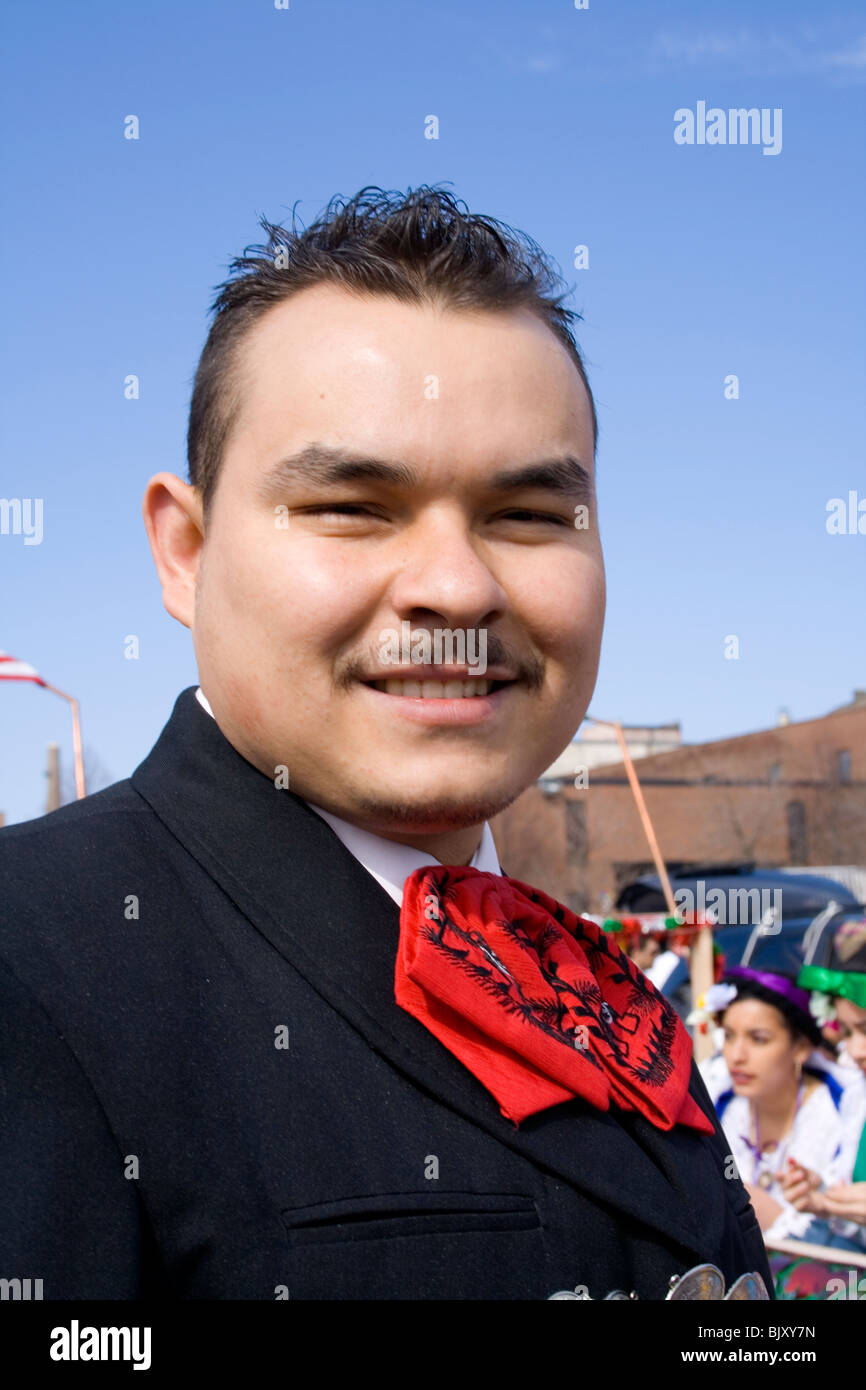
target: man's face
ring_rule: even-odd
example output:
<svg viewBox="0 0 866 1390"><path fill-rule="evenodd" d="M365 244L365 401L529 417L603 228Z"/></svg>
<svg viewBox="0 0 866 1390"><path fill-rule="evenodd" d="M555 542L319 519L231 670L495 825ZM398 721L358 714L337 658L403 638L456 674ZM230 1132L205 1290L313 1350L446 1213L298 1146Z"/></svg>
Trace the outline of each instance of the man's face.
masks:
<svg viewBox="0 0 866 1390"><path fill-rule="evenodd" d="M661 949L659 943L650 937L646 937L637 944L631 954L632 961L643 971L649 971Z"/></svg>
<svg viewBox="0 0 866 1390"><path fill-rule="evenodd" d="M244 340L240 358L241 412L225 452L196 578L193 634L202 688L225 735L248 760L272 778L285 765L291 791L377 834L416 836L476 825L504 808L546 769L572 736L585 714L596 678L605 602L604 571L593 496L575 484L564 491L498 476L554 459L577 458L593 478L591 407L577 370L550 330L527 311L471 312L407 305L385 297L357 297L333 286L316 286L269 311ZM464 631L478 656L486 639L489 674L516 678L491 694L439 700L374 688L371 680L430 678L406 655L382 657L384 634L407 632ZM273 476L277 463L314 444L350 457L385 461L391 472L353 468L342 480L326 481L312 466ZM588 524L575 526L575 507L589 504Z"/></svg>

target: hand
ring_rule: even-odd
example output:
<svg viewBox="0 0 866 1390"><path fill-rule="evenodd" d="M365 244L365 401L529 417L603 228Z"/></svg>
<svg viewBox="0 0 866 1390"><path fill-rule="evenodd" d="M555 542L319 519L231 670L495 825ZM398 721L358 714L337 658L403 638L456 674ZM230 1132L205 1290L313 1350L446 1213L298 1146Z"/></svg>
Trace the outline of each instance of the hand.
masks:
<svg viewBox="0 0 866 1390"><path fill-rule="evenodd" d="M786 1167L780 1175L780 1183L784 1197L797 1211L804 1211L823 1216L829 1214L824 1201L825 1193L818 1191L821 1185L821 1179L819 1175L797 1163L793 1158L789 1158Z"/></svg>
<svg viewBox="0 0 866 1390"><path fill-rule="evenodd" d="M853 1184L837 1185L826 1189L822 1195L828 1212L833 1215L861 1224L866 1224L866 1182L858 1182Z"/></svg>

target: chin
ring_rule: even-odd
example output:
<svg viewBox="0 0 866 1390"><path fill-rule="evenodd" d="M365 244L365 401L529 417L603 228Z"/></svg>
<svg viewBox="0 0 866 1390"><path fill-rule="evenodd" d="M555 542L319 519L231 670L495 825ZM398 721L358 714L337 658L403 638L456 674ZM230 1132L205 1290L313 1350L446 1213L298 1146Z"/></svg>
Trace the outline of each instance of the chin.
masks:
<svg viewBox="0 0 866 1390"><path fill-rule="evenodd" d="M758 1084L754 1082L748 1083L733 1083L733 1089L735 1094L756 1101L764 1099L763 1088Z"/></svg>
<svg viewBox="0 0 866 1390"><path fill-rule="evenodd" d="M368 821L375 834L404 830L434 834L475 826L489 820L513 802L523 789L509 789L497 795L485 788L472 792L465 789L450 796L439 793L426 796L385 789L378 793L368 790L354 800L353 808Z"/></svg>

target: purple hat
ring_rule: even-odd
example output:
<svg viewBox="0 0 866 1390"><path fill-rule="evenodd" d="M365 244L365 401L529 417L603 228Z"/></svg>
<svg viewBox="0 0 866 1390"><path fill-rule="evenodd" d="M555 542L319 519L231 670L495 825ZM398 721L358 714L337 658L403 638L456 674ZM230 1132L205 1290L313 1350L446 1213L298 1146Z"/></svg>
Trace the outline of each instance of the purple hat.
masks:
<svg viewBox="0 0 866 1390"><path fill-rule="evenodd" d="M756 982L768 990L783 997L813 1022L810 1010L810 993L800 988L785 976L741 966L735 966L725 971L725 979L736 982L740 980Z"/></svg>

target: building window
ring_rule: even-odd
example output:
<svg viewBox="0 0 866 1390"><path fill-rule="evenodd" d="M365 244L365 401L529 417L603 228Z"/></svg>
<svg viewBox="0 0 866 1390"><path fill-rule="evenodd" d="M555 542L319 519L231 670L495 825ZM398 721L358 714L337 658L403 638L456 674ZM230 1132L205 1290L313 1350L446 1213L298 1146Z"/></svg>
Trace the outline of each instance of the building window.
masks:
<svg viewBox="0 0 866 1390"><path fill-rule="evenodd" d="M794 865L807 863L806 816L804 803L797 801L788 803L787 810L788 844L789 862Z"/></svg>
<svg viewBox="0 0 866 1390"><path fill-rule="evenodd" d="M838 781L841 783L851 783L851 754L849 750L840 750L837 755L837 765Z"/></svg>
<svg viewBox="0 0 866 1390"><path fill-rule="evenodd" d="M770 784L777 784L781 779L781 764L777 763L770 765L768 776L768 780Z"/></svg>

